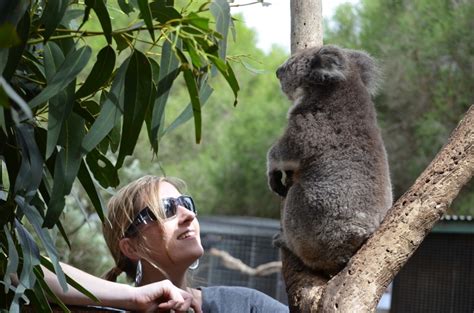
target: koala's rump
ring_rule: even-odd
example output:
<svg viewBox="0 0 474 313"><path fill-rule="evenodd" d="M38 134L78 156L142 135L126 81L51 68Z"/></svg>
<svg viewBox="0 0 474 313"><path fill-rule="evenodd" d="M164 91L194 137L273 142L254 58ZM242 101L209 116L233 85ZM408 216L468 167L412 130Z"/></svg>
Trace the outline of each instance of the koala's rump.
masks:
<svg viewBox="0 0 474 313"><path fill-rule="evenodd" d="M284 215L282 227L289 248L309 267L329 273L336 273L342 268L378 225L380 221L370 212L373 207L369 200L363 196L370 190L355 181L350 181L343 175L340 180L314 180L310 181L300 180L290 188L285 202Z"/></svg>

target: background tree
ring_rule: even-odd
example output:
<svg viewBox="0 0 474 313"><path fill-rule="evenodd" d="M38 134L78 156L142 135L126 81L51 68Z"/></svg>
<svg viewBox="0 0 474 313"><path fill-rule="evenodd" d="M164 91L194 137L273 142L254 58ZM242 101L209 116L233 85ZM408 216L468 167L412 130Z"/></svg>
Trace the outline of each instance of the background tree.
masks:
<svg viewBox="0 0 474 313"><path fill-rule="evenodd" d="M175 81L182 80L188 94L187 106L173 124L178 125L193 117L196 143L201 141L201 106L209 97L213 90L209 83L218 72L233 91L235 105L239 86L226 56L227 33L231 23L228 1L220 0L203 2L159 0L151 2L145 0L108 2L101 0L80 2L60 1L2 1L0 11L0 125L0 202L2 214L0 236L0 271L5 291L1 306L17 313L22 299L28 297L41 312L50 309L46 296L61 304L44 282L40 264L55 271L63 288L67 288L66 281L78 286L64 275L58 263L59 258L53 238L57 232L70 245L60 217L65 205L65 196L69 194L76 178L83 187L99 218L103 220L103 201L98 188L116 187L119 183L118 171L123 165L126 157L134 152L142 125L146 128L149 142L155 155L164 132L164 112L170 91ZM120 25L121 18L114 19L108 11L131 16L132 24ZM91 18L99 21L100 29L88 28ZM10 274L18 274L19 283L15 288L12 284ZM101 43L89 39L99 36L105 40ZM98 44L101 49L93 50L90 45ZM77 287L92 298L83 288Z"/></svg>

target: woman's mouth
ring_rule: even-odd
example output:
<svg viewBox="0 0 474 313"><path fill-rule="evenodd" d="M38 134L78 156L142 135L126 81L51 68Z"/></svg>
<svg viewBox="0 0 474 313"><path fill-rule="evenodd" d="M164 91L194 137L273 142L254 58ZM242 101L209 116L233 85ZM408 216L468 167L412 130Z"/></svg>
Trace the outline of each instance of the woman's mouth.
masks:
<svg viewBox="0 0 474 313"><path fill-rule="evenodd" d="M193 237L195 236L195 232L191 230L189 230L179 235L177 238L179 240L187 239L188 238Z"/></svg>

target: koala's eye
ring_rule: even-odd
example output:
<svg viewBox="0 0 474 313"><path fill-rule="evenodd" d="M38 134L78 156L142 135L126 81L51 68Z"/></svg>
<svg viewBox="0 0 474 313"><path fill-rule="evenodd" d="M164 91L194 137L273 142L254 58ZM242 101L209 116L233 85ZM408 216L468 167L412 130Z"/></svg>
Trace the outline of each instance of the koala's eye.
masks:
<svg viewBox="0 0 474 313"><path fill-rule="evenodd" d="M329 61L331 65L335 65L339 67L342 65L342 61L338 56L334 56L330 58Z"/></svg>

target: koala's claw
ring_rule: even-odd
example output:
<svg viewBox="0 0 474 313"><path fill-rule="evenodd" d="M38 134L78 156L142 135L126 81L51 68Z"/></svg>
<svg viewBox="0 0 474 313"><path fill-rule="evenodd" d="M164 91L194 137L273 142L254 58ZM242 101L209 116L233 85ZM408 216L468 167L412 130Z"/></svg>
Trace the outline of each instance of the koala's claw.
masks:
<svg viewBox="0 0 474 313"><path fill-rule="evenodd" d="M284 240L283 235L280 230L280 232L276 233L273 237L272 244L274 247L280 248L285 247L286 249L286 245Z"/></svg>

